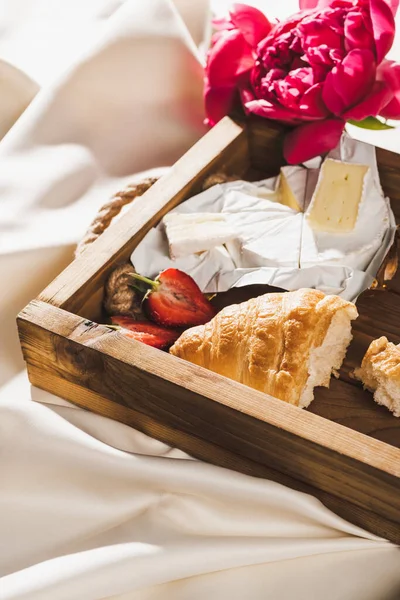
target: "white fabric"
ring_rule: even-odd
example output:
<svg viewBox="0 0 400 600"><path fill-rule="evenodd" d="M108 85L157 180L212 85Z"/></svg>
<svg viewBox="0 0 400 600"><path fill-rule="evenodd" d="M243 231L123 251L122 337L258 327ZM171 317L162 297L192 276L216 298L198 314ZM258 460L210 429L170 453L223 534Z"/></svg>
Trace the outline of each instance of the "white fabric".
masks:
<svg viewBox="0 0 400 600"><path fill-rule="evenodd" d="M30 103L40 88L38 84L31 79L19 69L7 62L0 59L0 89L1 93L0 118L0 141Z"/></svg>
<svg viewBox="0 0 400 600"><path fill-rule="evenodd" d="M4 36L0 35L0 55L9 61L18 54L17 66L36 65L37 71L25 69L45 87L0 145L0 418L0 577L0 600L126 600L259 599L392 600L400 596L399 549L341 520L314 499L271 482L259 480L200 463L128 427L71 406L50 394L28 387L16 333L15 314L71 260L73 247L97 207L134 172L173 162L202 134L201 73L188 31L201 41L208 11L204 1L139 0L85 0L0 0ZM31 47L39 62L20 50L21 37L40 40ZM47 30L37 17L50 14L55 36L41 40ZM68 64L68 72L55 79L58 53L60 70ZM67 40L77 30L76 46ZM6 114L0 102L0 120Z"/></svg>

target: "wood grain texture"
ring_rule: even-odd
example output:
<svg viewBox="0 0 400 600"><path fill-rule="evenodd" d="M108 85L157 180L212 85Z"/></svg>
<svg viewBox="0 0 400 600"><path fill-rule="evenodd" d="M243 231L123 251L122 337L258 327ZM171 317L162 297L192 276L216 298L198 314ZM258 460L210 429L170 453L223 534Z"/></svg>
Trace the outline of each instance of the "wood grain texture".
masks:
<svg viewBox="0 0 400 600"><path fill-rule="evenodd" d="M253 117L246 121L249 139L250 162L253 170L263 177L269 177L278 174L281 166L285 163L283 155L283 139L286 128L275 122Z"/></svg>
<svg viewBox="0 0 400 600"><path fill-rule="evenodd" d="M392 207L395 215L399 220L400 216L400 155L381 148L376 148L376 154L380 177L382 187L385 193L392 200Z"/></svg>
<svg viewBox="0 0 400 600"><path fill-rule="evenodd" d="M355 385L359 385L353 378L352 373L356 367L360 366L361 361L368 347L373 340L383 335L387 336L389 340L396 344L400 342L400 299L399 295L388 290L367 290L360 295L356 303L359 312L359 316L352 326L354 338L347 353L343 366L340 372L341 379Z"/></svg>
<svg viewBox="0 0 400 600"><path fill-rule="evenodd" d="M223 447L200 438L193 433L184 433L178 429L166 426L132 408L128 408L110 400L87 388L67 380L57 375L53 372L30 364L29 373L32 384L40 388L49 390L83 408L133 427L148 435L174 447L178 447L192 456L218 466L237 471L250 476L267 479L292 488L298 491L312 495L320 500L330 509L343 518L378 535L400 545L400 529L398 524L359 506L347 502L337 495L328 494L319 489L288 476L266 465L255 462L233 453Z"/></svg>
<svg viewBox="0 0 400 600"><path fill-rule="evenodd" d="M395 344L400 343L400 296L396 293L386 290L367 290L361 294L356 303L359 312L359 316L353 324L353 338L340 371L340 378L349 383L361 387L360 383L355 380L353 375L354 369L360 366L363 357L371 342L375 339L384 335ZM395 439L391 437L389 442L399 447L400 441L400 429ZM400 419L396 419L387 411L392 420L400 422ZM377 406L376 416L381 412Z"/></svg>
<svg viewBox="0 0 400 600"><path fill-rule="evenodd" d="M245 387L239 384L124 337L121 333L110 330L42 302L34 301L19 316L19 328L22 347L29 369L43 369L74 384L83 386L89 390L127 408L131 408L164 426L189 435L196 432L196 436L253 462L266 465L290 477L385 518L400 525L400 450L384 443Z"/></svg>
<svg viewBox="0 0 400 600"><path fill-rule="evenodd" d="M363 390L361 384L356 385L332 378L330 388L316 388L315 393L315 399L307 411L324 418L382 441L400 449L400 419L396 419L386 408L379 406L373 401L372 395L368 390Z"/></svg>

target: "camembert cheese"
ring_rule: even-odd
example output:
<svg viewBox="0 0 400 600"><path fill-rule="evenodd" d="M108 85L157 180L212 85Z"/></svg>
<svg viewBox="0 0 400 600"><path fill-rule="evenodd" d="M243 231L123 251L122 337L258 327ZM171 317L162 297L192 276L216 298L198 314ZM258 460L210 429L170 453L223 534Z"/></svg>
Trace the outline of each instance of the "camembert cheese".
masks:
<svg viewBox="0 0 400 600"><path fill-rule="evenodd" d="M304 203L307 179L307 170L299 166L287 166L281 168L280 173L278 187L278 199L280 203L298 212L302 212L304 209Z"/></svg>
<svg viewBox="0 0 400 600"><path fill-rule="evenodd" d="M313 230L332 233L348 233L354 229L359 211L359 207L366 189L366 179L370 171L369 167L365 165L343 162L329 158L324 161L321 168L318 182L307 213L307 220Z"/></svg>
<svg viewBox="0 0 400 600"><path fill-rule="evenodd" d="M163 221L168 240L170 256L173 259L180 258L192 254L203 252L225 243L235 238L236 234L235 230L227 223L224 215L220 213L169 213L164 217Z"/></svg>
<svg viewBox="0 0 400 600"><path fill-rule="evenodd" d="M288 289L312 287L353 300L366 288L375 274L380 258L391 245L395 226L390 204L380 188L374 147L352 140L344 135L339 146L319 165L314 161L306 166L284 166L280 175L257 182L236 181L214 186L187 200L148 233L132 254L131 259L138 272L150 277L169 267L179 268L191 275L204 292L226 291L229 287L266 283Z"/></svg>

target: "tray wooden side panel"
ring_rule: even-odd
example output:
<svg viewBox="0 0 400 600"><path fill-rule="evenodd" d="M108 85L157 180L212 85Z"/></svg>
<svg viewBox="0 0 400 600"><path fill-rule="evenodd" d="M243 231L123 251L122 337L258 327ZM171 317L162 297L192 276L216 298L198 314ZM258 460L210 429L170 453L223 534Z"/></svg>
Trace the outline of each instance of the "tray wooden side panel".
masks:
<svg viewBox="0 0 400 600"><path fill-rule="evenodd" d="M52 372L30 364L29 369L30 379L35 386L53 393L83 408L133 427L140 431L173 447L177 447L194 457L215 465L237 471L250 476L267 479L318 498L324 505L343 518L383 538L390 540L394 543L400 544L400 528L398 524L370 511L349 503L337 496L325 492L282 473L266 465L255 462L229 451L225 448L200 438L193 433L189 434L160 423L156 420L135 410L116 403L95 392L61 377Z"/></svg>
<svg viewBox="0 0 400 600"><path fill-rule="evenodd" d="M201 191L202 182L207 174L218 171L237 174L242 177L249 168L248 139L246 128L225 117L217 127L211 130L176 163L167 174L158 181L142 196L136 199L122 219L113 224L57 277L39 296L41 300L78 314L90 298L100 294L107 276L113 266L127 260L133 250L150 229L168 212L189 197Z"/></svg>
<svg viewBox="0 0 400 600"><path fill-rule="evenodd" d="M400 155L381 148L376 148L376 154L381 184L385 193L392 201L392 208L397 218L400 217Z"/></svg>
<svg viewBox="0 0 400 600"><path fill-rule="evenodd" d="M169 443L175 443L164 432L173 430L182 434L225 449L230 453L280 472L289 477L339 499L353 508L342 515L351 518L354 507L373 513L375 521L383 520L386 530L390 521L400 528L400 450L312 414L250 389L193 365L127 339L123 335L36 300L22 312L19 318L20 338L32 383L56 391L45 381L48 376L60 378L79 388L86 387L88 391L147 417L162 427L147 433ZM189 442L185 449L198 458L210 459L198 444ZM82 404L81 397L70 389L68 400ZM65 396L61 384L56 392Z"/></svg>
<svg viewBox="0 0 400 600"><path fill-rule="evenodd" d="M252 168L258 173L257 179L279 173L280 167L285 164L283 153L283 140L286 129L284 126L273 121L269 121L254 117L246 119L246 125L248 130L249 142L249 148Z"/></svg>
<svg viewBox="0 0 400 600"><path fill-rule="evenodd" d="M393 343L400 343L400 298L397 294L387 290L381 290L371 289L361 294L356 303L360 315L352 324L353 338L340 371L340 381L332 379L329 390L325 388L316 388L315 393L316 400L311 404L309 411L372 436L400 448L400 419L395 418L385 407L379 406L373 401L373 396L369 391L363 390L361 382L356 381L354 377L354 369L360 366L363 357L372 340L385 334Z"/></svg>

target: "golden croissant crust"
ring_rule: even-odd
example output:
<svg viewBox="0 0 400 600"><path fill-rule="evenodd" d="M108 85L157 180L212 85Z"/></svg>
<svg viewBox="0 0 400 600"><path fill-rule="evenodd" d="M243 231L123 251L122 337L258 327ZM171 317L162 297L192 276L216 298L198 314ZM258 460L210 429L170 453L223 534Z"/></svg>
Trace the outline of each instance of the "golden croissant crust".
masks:
<svg viewBox="0 0 400 600"><path fill-rule="evenodd" d="M358 317L355 305L336 296L325 296L322 292L311 289L301 289L294 292L267 294L240 304L228 306L220 312L207 324L189 329L183 333L170 350L171 354L186 360L295 405L307 406L313 398L313 389L315 385L329 386L331 372L340 367L351 338L351 319Z"/></svg>

